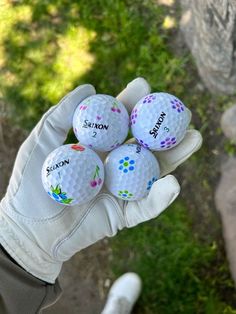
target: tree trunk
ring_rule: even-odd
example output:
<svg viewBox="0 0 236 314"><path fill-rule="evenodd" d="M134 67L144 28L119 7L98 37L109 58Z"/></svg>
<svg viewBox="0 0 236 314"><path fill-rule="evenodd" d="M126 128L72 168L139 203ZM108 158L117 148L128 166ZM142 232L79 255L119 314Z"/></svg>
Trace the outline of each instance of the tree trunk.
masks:
<svg viewBox="0 0 236 314"><path fill-rule="evenodd" d="M184 33L186 42L194 57L200 75L203 81L210 91L220 93L231 94L236 92L236 0L181 0L182 11L181 28Z"/></svg>

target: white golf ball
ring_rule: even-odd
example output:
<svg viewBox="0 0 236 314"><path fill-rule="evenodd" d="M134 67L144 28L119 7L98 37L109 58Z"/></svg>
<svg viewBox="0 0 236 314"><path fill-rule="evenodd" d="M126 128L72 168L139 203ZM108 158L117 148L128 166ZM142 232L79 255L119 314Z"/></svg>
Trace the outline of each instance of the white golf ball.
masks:
<svg viewBox="0 0 236 314"><path fill-rule="evenodd" d="M108 95L96 94L85 99L79 104L74 114L73 121L73 130L78 140L89 147L99 151L110 151L123 143L127 136L129 127L129 116L126 109L122 103L113 97Z"/></svg>
<svg viewBox="0 0 236 314"><path fill-rule="evenodd" d="M189 110L185 106L177 97L167 93L153 93L144 97L137 103L132 111L130 118L130 122L133 135L140 144L145 147L155 151L167 150L179 144L184 137L191 119L191 115Z"/></svg>
<svg viewBox="0 0 236 314"><path fill-rule="evenodd" d="M117 148L108 154L104 164L105 170L105 183L108 190L115 196L124 200L132 201L141 199L148 195L152 185L160 176L160 172L159 165L154 155L148 150L137 144L126 144Z"/></svg>
<svg viewBox="0 0 236 314"><path fill-rule="evenodd" d="M104 181L104 166L98 155L90 149L82 145L76 144L68 144L59 147L49 154L44 163L42 169L42 179L43 187L50 197L59 203L66 205L73 205L77 204L81 205L89 201L96 196L101 189Z"/></svg>

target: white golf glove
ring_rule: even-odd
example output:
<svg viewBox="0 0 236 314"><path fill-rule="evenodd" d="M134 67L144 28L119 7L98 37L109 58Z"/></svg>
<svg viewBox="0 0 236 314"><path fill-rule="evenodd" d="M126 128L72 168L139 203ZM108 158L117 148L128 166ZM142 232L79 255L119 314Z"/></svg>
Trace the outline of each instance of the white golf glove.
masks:
<svg viewBox="0 0 236 314"><path fill-rule="evenodd" d="M171 204L180 192L180 187L175 177L169 175L154 183L147 198L136 202L129 202L120 200L109 194L104 188L96 198L83 206L63 206L55 202L45 193L41 181L41 169L44 161L48 154L63 143L72 124L72 118L76 107L82 100L96 93L92 85L83 85L78 87L62 99L58 105L49 109L36 126L20 148L17 156L7 192L0 204L0 242L5 249L15 260L24 269L38 278L50 283L54 283L61 269L63 262L69 259L72 255L86 247L107 236L114 236L117 232L125 227L131 227L158 216L161 212ZM195 130L189 130L184 139L179 145L168 151L156 154L160 163L162 175L169 173L185 160L201 146L201 135ZM140 98L148 94L150 90L148 83L143 78L138 78L130 83L118 97L130 110Z"/></svg>

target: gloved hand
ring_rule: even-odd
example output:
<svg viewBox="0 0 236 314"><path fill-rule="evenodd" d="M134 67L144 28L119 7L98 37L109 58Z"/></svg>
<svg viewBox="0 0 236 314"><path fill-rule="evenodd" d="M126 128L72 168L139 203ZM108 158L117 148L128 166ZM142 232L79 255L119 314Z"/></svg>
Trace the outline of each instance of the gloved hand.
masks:
<svg viewBox="0 0 236 314"><path fill-rule="evenodd" d="M180 191L179 184L173 176L169 175L154 183L147 198L134 202L122 201L109 194L104 187L96 198L83 206L63 206L55 202L45 193L41 181L41 170L44 160L51 151L63 144L72 125L72 118L75 109L80 102L87 97L96 93L92 85L82 85L64 97L58 105L49 109L36 126L20 148L17 156L7 192L0 204L0 242L6 250L26 271L47 282L54 283L61 269L62 263L70 258L73 254L107 236L114 236L117 232L125 227L132 227L157 216L174 201ZM166 174L173 170L201 146L201 136L196 130L188 131L183 141L176 147L166 152L157 153L161 168L162 174ZM129 104L128 110L142 97L148 94L150 90L148 83L143 78L138 78L130 83L127 87L118 97L125 105Z"/></svg>

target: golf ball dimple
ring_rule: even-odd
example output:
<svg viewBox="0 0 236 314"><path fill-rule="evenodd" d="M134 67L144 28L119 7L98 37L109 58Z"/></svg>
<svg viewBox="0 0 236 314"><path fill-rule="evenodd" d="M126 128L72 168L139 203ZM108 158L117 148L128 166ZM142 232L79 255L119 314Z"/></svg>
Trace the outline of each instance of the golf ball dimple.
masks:
<svg viewBox="0 0 236 314"><path fill-rule="evenodd" d="M79 142L95 150L102 151L110 151L123 143L127 136L129 128L129 115L124 105L112 96L100 94L96 94L85 99L78 106L73 117L73 130Z"/></svg>
<svg viewBox="0 0 236 314"><path fill-rule="evenodd" d="M93 151L91 149L79 144L68 144L59 147L49 154L44 163L42 169L42 179L43 187L50 197L59 203L66 205L74 205L76 204L81 205L89 201L99 193L104 182L104 167L102 162L98 155Z"/></svg>
<svg viewBox="0 0 236 314"><path fill-rule="evenodd" d="M137 103L132 111L130 118L130 122L133 135L142 146L151 150L158 151L170 149L180 143L184 137L191 118L190 112L178 98L170 94L161 92L163 93L156 93L150 94L144 97Z"/></svg>
<svg viewBox="0 0 236 314"><path fill-rule="evenodd" d="M147 196L154 182L159 179L160 173L159 165L154 155L148 150L137 144L126 144L117 148L108 154L104 164L105 172L105 184L108 190L115 196L124 200L132 201L141 199Z"/></svg>

